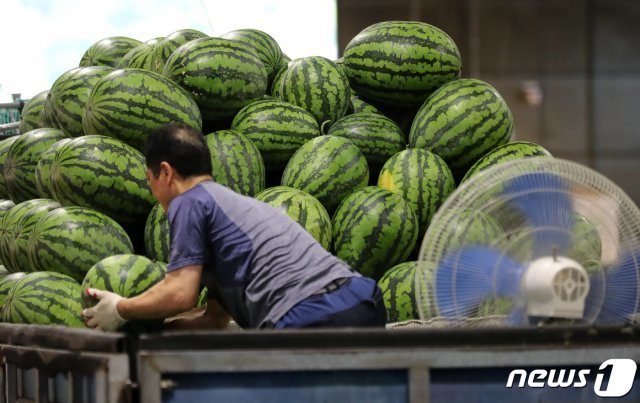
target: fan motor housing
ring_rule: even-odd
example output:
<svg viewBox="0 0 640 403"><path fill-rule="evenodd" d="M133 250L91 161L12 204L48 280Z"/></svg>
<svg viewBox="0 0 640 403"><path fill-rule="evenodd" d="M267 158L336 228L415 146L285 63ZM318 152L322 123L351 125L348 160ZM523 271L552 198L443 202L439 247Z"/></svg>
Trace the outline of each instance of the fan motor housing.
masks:
<svg viewBox="0 0 640 403"><path fill-rule="evenodd" d="M530 316L575 319L583 318L585 303L589 290L589 278L585 269L577 262L569 258L561 256L547 256L532 261L526 269L522 279L522 288L525 297L527 314Z"/></svg>

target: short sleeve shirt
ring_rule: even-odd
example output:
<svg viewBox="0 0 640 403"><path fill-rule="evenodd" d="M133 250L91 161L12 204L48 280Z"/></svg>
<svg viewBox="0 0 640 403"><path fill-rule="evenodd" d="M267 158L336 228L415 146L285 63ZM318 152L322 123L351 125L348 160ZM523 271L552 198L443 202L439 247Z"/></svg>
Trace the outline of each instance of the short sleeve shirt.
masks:
<svg viewBox="0 0 640 403"><path fill-rule="evenodd" d="M203 265L202 282L219 297L220 302L240 326L252 328L270 327L292 307L332 281L340 278L360 276L344 262L327 251L301 226L279 210L253 198L241 195L212 181L204 181L173 199L167 212L170 228L171 251L167 270L171 271L192 265Z"/></svg>

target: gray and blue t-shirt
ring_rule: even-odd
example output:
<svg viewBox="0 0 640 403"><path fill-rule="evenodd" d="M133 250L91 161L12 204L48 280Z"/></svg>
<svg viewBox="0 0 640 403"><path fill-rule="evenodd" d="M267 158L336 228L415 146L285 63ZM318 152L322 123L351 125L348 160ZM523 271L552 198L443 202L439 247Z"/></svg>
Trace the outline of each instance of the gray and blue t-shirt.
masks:
<svg viewBox="0 0 640 403"><path fill-rule="evenodd" d="M222 305L240 326L253 328L270 327L297 303L308 297L336 279L360 275L345 263L327 251L301 226L279 210L257 200L237 193L212 181L205 181L188 190L171 201L168 211L168 218L170 226L171 252L167 270L171 271L192 265L203 265L202 282L219 298Z"/></svg>

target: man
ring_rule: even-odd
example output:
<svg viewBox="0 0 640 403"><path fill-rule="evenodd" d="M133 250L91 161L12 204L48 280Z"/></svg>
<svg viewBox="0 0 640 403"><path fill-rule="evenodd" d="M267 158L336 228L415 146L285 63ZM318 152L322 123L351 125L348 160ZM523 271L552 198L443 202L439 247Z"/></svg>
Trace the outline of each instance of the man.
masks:
<svg viewBox="0 0 640 403"><path fill-rule="evenodd" d="M195 326L221 328L228 323L228 313L242 328L275 328L331 326L385 326L386 312L379 289L374 280L363 277L327 251L302 227L278 210L252 198L241 195L213 181L210 153L201 133L183 125L167 125L151 133L147 140L145 152L148 180L152 193L169 217L171 249L166 278L141 295L126 299L114 293L93 289L85 291L100 301L95 306L83 311L88 326L104 330L115 330L129 320L173 317L194 307L201 283L207 286L215 300L209 300L205 314L191 323Z"/></svg>

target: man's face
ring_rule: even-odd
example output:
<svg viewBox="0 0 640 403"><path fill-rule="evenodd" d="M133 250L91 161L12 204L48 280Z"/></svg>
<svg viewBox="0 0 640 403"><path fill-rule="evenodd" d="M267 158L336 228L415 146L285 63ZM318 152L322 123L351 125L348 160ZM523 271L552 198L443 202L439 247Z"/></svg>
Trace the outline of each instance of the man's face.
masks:
<svg viewBox="0 0 640 403"><path fill-rule="evenodd" d="M169 202L168 191L168 184L165 176L161 174L156 178L150 168L146 168L146 176L148 184L152 194L158 201L162 206L165 212L167 211Z"/></svg>

